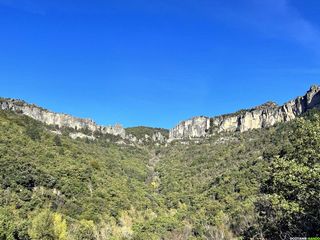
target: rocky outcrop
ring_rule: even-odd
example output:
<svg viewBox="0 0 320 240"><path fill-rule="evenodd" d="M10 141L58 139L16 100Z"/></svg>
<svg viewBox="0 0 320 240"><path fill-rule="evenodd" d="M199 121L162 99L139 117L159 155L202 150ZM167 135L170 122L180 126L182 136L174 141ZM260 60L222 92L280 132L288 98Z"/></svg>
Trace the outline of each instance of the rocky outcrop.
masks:
<svg viewBox="0 0 320 240"><path fill-rule="evenodd" d="M169 130L161 128L157 128L142 126L139 126L135 127L127 128L126 131L127 134L126 139L130 141L131 142L139 144L164 144L167 142L169 135Z"/></svg>
<svg viewBox="0 0 320 240"><path fill-rule="evenodd" d="M77 133L70 133L69 136L73 139L79 139L77 138L84 139L94 140L97 139L93 136L84 134L80 132L75 132Z"/></svg>
<svg viewBox="0 0 320 240"><path fill-rule="evenodd" d="M170 130L169 135L169 139L174 139L191 138L205 136L210 128L210 118L208 117L201 116L199 117L195 117L191 119L182 122L174 128Z"/></svg>
<svg viewBox="0 0 320 240"><path fill-rule="evenodd" d="M98 131L103 134L109 134L119 136L125 139L125 129L121 125L109 126L100 126L90 119L77 118L70 115L52 112L37 106L29 104L23 101L14 99L0 99L0 109L5 110L10 110L19 113L23 114L46 124L51 125L58 126L59 128L64 127L71 128L77 130L88 130L92 132Z"/></svg>
<svg viewBox="0 0 320 240"><path fill-rule="evenodd" d="M165 143L166 141L166 137L161 134L161 132L157 132L153 134L152 137L151 136L153 142Z"/></svg>
<svg viewBox="0 0 320 240"><path fill-rule="evenodd" d="M170 130L169 138L170 140L187 138L195 138L202 137L223 132L237 132L235 131L243 132L254 129L269 127L277 123L286 122L291 120L311 109L316 108L320 109L320 86L312 86L308 92L303 97L299 97L280 106L272 102L270 102L254 108L246 110L242 110L232 114L228 114L211 118L202 116L193 118L182 122L174 128Z"/></svg>
<svg viewBox="0 0 320 240"><path fill-rule="evenodd" d="M125 138L131 142L139 144L156 143L162 144L166 143L167 139L161 132L157 131L152 134L152 136L146 134L142 137L138 138L135 136L131 134L128 134Z"/></svg>

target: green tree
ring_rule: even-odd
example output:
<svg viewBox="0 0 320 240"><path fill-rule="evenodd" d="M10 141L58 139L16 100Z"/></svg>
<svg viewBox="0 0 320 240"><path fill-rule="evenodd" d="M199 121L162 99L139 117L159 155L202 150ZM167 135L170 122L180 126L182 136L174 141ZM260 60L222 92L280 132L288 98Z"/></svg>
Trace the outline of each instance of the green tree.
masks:
<svg viewBox="0 0 320 240"><path fill-rule="evenodd" d="M59 135L55 135L54 140L55 147L56 146L62 146L62 144L61 139Z"/></svg>
<svg viewBox="0 0 320 240"><path fill-rule="evenodd" d="M273 161L270 168L270 175L266 182L262 185L262 191L264 195L257 203L257 207L260 214L260 221L262 225L262 232L265 232L266 238L281 239L285 239L296 236L318 236L320 233L320 214L319 210L320 200L320 118L318 113L314 113L309 119L298 119L293 126L293 130L289 132L291 147L287 147L281 150L279 155L274 157Z"/></svg>
<svg viewBox="0 0 320 240"><path fill-rule="evenodd" d="M53 224L54 232L56 239L61 240L67 240L67 227L66 220L62 218L62 215L58 213L54 213L53 216Z"/></svg>
<svg viewBox="0 0 320 240"><path fill-rule="evenodd" d="M35 240L55 240L55 236L54 232L52 214L47 208L39 213L33 218L30 229L28 231L31 238Z"/></svg>
<svg viewBox="0 0 320 240"><path fill-rule="evenodd" d="M0 208L0 239L3 240L14 240L14 233L15 229L14 224L14 218L13 220L12 214L8 209L4 208Z"/></svg>
<svg viewBox="0 0 320 240"><path fill-rule="evenodd" d="M72 231L73 239L78 240L95 240L96 238L95 236L96 228L93 221L83 220L82 220L77 224L75 225Z"/></svg>
<svg viewBox="0 0 320 240"><path fill-rule="evenodd" d="M40 140L41 138L40 131L38 127L34 124L31 124L27 126L26 131L26 135L30 137L32 140L37 141L35 140Z"/></svg>
<svg viewBox="0 0 320 240"><path fill-rule="evenodd" d="M52 213L50 210L46 209L44 210L43 210L39 213L33 218L31 226L28 232L29 232L30 237L35 240L67 240L67 226L66 222L59 213Z"/></svg>

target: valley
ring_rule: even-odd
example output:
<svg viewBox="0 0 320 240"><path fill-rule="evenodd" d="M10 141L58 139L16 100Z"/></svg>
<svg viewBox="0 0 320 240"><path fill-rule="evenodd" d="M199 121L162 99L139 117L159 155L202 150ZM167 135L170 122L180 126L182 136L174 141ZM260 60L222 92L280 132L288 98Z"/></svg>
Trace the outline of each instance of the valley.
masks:
<svg viewBox="0 0 320 240"><path fill-rule="evenodd" d="M179 239L283 239L294 236L307 236L319 234L320 165L320 113L317 109L318 88L313 87L301 101L312 102L312 108L308 105L289 121L281 121L245 131L220 131L202 136L184 134L198 132L199 126L183 124L183 138L173 139L175 129L169 130L140 127L121 130L122 136L115 132L108 132L96 125L92 132L84 125L73 129L74 123L62 119L58 127L29 112L31 106L23 102L24 107L6 104L7 100L2 100L0 115L0 203L0 239L100 239L135 239L139 240L160 239L174 240ZM270 111L260 107L252 111L263 111L263 121ZM41 109L31 111L41 115L54 114ZM71 133L81 137L71 137ZM88 121L75 120L80 123Z"/></svg>

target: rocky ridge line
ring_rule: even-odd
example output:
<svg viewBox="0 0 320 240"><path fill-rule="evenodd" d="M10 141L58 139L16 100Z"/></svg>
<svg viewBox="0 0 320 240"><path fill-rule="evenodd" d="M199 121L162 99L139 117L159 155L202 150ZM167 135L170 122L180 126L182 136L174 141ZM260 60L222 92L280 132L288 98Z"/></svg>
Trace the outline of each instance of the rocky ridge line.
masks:
<svg viewBox="0 0 320 240"><path fill-rule="evenodd" d="M320 87L315 85L310 88L310 89L305 95L290 101L281 106L279 106L273 102L269 102L254 108L247 110L242 110L232 114L228 114L215 117L210 117L202 116L193 118L182 122L172 129L170 130L169 137L169 142L176 139L197 138L212 135L223 132L244 132L250 130L268 127L278 123L290 121L311 109L316 108L320 109Z"/></svg>
<svg viewBox="0 0 320 240"><path fill-rule="evenodd" d="M119 136L124 139L126 135L125 130L119 123L113 126L101 126L96 124L93 120L74 117L70 115L66 114L59 113L55 113L32 104L29 104L24 101L15 99L7 98L0 98L0 109L5 110L10 110L30 117L36 120L49 125L57 126L60 128L64 127L71 128L77 130L88 130L92 132L98 131L103 134L109 134Z"/></svg>
<svg viewBox="0 0 320 240"><path fill-rule="evenodd" d="M12 111L17 113L25 115L43 123L61 128L65 127L73 129L77 131L68 135L73 139L80 138L86 138L91 140L95 140L97 138L92 133L97 132L104 134L108 134L118 136L124 140L128 140L130 142L140 144L146 144L152 142L163 144L167 141L167 138L157 131L150 136L146 134L141 138L138 139L131 134L127 134L125 129L119 124L112 126L100 126L90 119L78 118L67 114L59 113L52 112L48 110L33 104L30 104L22 100L15 99L9 98L0 98L0 109ZM62 134L59 130L51 131L56 134ZM81 130L89 131L92 134L84 134ZM121 144L128 144L124 141L117 141Z"/></svg>

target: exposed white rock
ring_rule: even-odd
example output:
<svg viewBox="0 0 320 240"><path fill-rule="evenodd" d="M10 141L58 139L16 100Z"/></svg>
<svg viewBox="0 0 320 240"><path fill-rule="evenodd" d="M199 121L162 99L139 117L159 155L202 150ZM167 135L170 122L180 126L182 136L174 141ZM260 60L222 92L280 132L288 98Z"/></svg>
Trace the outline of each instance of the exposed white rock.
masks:
<svg viewBox="0 0 320 240"><path fill-rule="evenodd" d="M80 132L75 132L77 133L70 133L69 136L73 139L78 139L76 138L84 139L95 140L95 137L93 136L87 135Z"/></svg>
<svg viewBox="0 0 320 240"><path fill-rule="evenodd" d="M164 143L166 140L165 136L162 135L161 132L157 132L152 135L152 140L155 142Z"/></svg>
<svg viewBox="0 0 320 240"><path fill-rule="evenodd" d="M131 142L139 144L144 144L148 143L153 142L157 144L161 144L166 143L167 138L163 135L162 134L160 131L157 131L153 133L152 136L145 134L140 138L139 139L135 136L131 134L126 135L126 138L124 138L128 140Z"/></svg>
<svg viewBox="0 0 320 240"><path fill-rule="evenodd" d="M233 114L229 114L211 118L207 117L196 117L186 121L181 122L179 125L170 130L169 141L176 139L189 138L196 138L218 133L223 132L237 132L235 131L244 132L250 130L268 127L278 123L290 121L304 113L309 109L320 108L320 86L312 86L305 96L296 98L296 99L288 102L282 106L279 106L274 103L270 102L267 103L249 110L243 110Z"/></svg>
<svg viewBox="0 0 320 240"><path fill-rule="evenodd" d="M131 134L130 134L126 136L126 139L130 141L135 143L136 142L138 141L137 137L136 137Z"/></svg>
<svg viewBox="0 0 320 240"><path fill-rule="evenodd" d="M210 127L210 118L208 117L201 116L199 117L195 117L191 119L182 122L174 128L170 130L169 137L169 139L175 139L190 138L204 136L207 134L207 131Z"/></svg>
<svg viewBox="0 0 320 240"><path fill-rule="evenodd" d="M120 140L116 142L116 144L121 145L127 145L125 141L121 140Z"/></svg>
<svg viewBox="0 0 320 240"><path fill-rule="evenodd" d="M58 126L59 128L63 127L67 127L72 128L76 130L88 130L92 132L98 131L104 134L108 134L115 135L125 138L125 129L121 125L117 124L114 126L100 126L96 124L93 120L89 119L76 118L70 115L52 112L34 105L28 104L24 101L13 99L0 99L0 109L5 110L11 110L23 114L46 124L51 125Z"/></svg>
<svg viewBox="0 0 320 240"><path fill-rule="evenodd" d="M50 130L51 133L58 135L62 135L61 131L57 130Z"/></svg>

